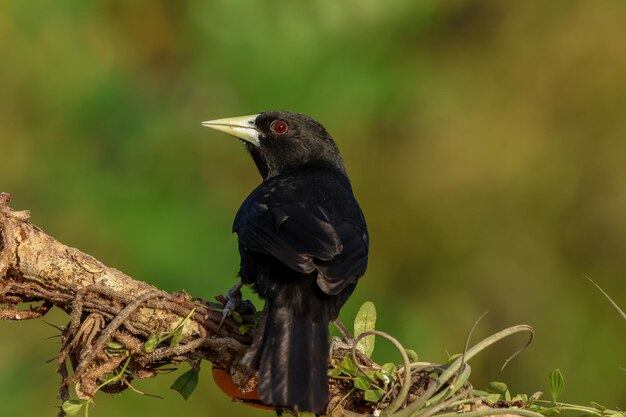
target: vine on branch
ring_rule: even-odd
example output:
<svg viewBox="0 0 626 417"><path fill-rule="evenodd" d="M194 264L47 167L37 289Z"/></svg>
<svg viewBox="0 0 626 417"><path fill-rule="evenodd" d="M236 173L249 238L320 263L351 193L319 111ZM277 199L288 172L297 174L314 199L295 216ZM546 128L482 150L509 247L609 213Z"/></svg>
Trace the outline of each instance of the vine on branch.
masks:
<svg viewBox="0 0 626 417"><path fill-rule="evenodd" d="M170 294L144 282L136 280L80 251L62 244L31 223L29 212L12 210L8 205L11 198L7 193L0 193L0 319L23 320L42 317L54 306L69 314L69 323L61 329L61 348L55 359L61 379L59 416L76 414L82 410L87 414L97 392L118 393L128 389L141 393L133 384L133 380L152 377L186 363L192 367L171 386L187 398L198 384L198 372L203 359L212 362L215 383L236 402L263 407L255 393L256 375L238 362L252 342L258 314L250 303L244 303L221 325L226 299L218 295L215 301L207 301L182 292ZM386 333L375 330L376 312L373 303L364 303L353 328L356 339L338 322L343 338L334 338L331 344L329 378L331 396L325 413L335 416L353 416L364 415L410 417L451 416L463 411L467 417L508 414L539 417L550 407L538 407L536 397L508 396L508 388L498 394L473 390L469 380L471 369L466 362L487 347L515 333L534 333L529 326L519 325L498 332L442 364L418 361L417 354ZM402 364L388 363L381 365L371 359L376 337L382 337L394 345L402 357ZM608 414L605 409L595 415ZM594 409L586 409L587 413L594 414ZM76 393L71 399L70 388Z"/></svg>

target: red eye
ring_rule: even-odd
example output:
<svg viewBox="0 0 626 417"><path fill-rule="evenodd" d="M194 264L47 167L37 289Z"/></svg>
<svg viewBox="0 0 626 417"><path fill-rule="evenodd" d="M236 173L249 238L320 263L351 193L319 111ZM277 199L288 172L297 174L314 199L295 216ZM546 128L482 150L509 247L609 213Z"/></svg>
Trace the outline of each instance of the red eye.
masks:
<svg viewBox="0 0 626 417"><path fill-rule="evenodd" d="M288 128L287 124L283 121L279 120L271 123L270 128L274 132L279 135L281 135L287 132Z"/></svg>

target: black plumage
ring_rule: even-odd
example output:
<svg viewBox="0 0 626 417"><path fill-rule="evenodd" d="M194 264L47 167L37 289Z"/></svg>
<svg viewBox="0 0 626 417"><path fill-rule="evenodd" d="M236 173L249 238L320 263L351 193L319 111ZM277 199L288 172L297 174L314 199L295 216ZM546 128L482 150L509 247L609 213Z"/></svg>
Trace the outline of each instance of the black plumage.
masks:
<svg viewBox="0 0 626 417"><path fill-rule="evenodd" d="M245 199L235 218L233 230L239 236L240 274L243 282L252 286L266 302L262 318L252 346L243 359L248 366L259 371L258 391L264 404L301 411L322 412L328 400L327 370L328 366L328 323L338 317L340 309L353 291L359 278L366 271L368 255L368 237L365 219L355 198L340 153L333 139L319 123L307 116L290 112L265 112L258 115L206 122L205 125L225 131L243 140L263 178L263 182Z"/></svg>

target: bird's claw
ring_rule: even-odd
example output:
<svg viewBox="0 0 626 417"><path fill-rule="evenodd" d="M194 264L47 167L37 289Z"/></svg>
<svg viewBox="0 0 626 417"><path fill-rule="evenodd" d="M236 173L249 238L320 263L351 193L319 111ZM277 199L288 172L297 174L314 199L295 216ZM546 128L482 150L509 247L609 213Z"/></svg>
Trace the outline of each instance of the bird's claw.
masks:
<svg viewBox="0 0 626 417"><path fill-rule="evenodd" d="M240 280L236 285L229 289L225 295L227 301L223 311L222 317L218 326L218 331L220 330L226 318L230 316L242 302L242 298L241 289L243 284Z"/></svg>

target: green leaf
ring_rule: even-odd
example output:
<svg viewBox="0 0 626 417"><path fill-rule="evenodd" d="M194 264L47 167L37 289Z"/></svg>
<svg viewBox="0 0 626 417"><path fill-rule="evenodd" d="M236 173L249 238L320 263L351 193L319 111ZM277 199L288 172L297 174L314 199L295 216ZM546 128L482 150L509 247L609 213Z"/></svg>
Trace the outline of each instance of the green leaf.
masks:
<svg viewBox="0 0 626 417"><path fill-rule="evenodd" d="M495 393L487 395L486 399L489 403L493 404L500 400L501 399L501 395L502 394Z"/></svg>
<svg viewBox="0 0 626 417"><path fill-rule="evenodd" d="M85 403L81 401L77 400L67 400L62 404L62 408L65 413L69 416L72 416L77 414L82 408Z"/></svg>
<svg viewBox="0 0 626 417"><path fill-rule="evenodd" d="M188 399L195 389L198 383L198 371L193 368L183 374L172 384L171 389L172 389L180 393L182 397L186 400Z"/></svg>
<svg viewBox="0 0 626 417"><path fill-rule="evenodd" d="M462 356L462 353L457 353L450 356L449 357L447 363L450 364Z"/></svg>
<svg viewBox="0 0 626 417"><path fill-rule="evenodd" d="M601 412L603 412L608 408L598 403L591 401L590 400L590 404L597 410Z"/></svg>
<svg viewBox="0 0 626 417"><path fill-rule="evenodd" d="M124 344L120 342L115 340L112 340L107 343L107 348L109 349L116 350L120 350L125 349L125 345Z"/></svg>
<svg viewBox="0 0 626 417"><path fill-rule="evenodd" d="M365 391L364 395L364 399L367 401L372 402L377 402L383 397L384 393L383 391L377 388L373 388Z"/></svg>
<svg viewBox="0 0 626 417"><path fill-rule="evenodd" d="M559 369L555 369L550 375L550 381L551 395L553 402L556 402L564 387L564 379L562 374Z"/></svg>
<svg viewBox="0 0 626 417"><path fill-rule="evenodd" d="M176 346L182 341L183 337L183 326L179 327L173 332L172 337L170 341L170 347L172 347Z"/></svg>
<svg viewBox="0 0 626 417"><path fill-rule="evenodd" d="M342 370L342 371L349 375L356 375L358 371L358 369L356 365L352 359L352 355L348 354L344 356L341 366Z"/></svg>
<svg viewBox="0 0 626 417"><path fill-rule="evenodd" d="M406 352L411 362L415 362L418 361L418 356L416 352L414 350L410 349L405 349Z"/></svg>
<svg viewBox="0 0 626 417"><path fill-rule="evenodd" d="M243 319L241 315L236 311L232 311L232 313L231 314L233 319L236 323L241 324L243 323Z"/></svg>
<svg viewBox="0 0 626 417"><path fill-rule="evenodd" d="M497 382L493 381L495 382L490 382L488 385L488 390L489 392L498 393L502 394L506 392L508 388L506 383L501 382Z"/></svg>
<svg viewBox="0 0 626 417"><path fill-rule="evenodd" d="M385 363L381 368L381 370L376 373L376 376L386 385L395 380L395 374L396 368L395 364L391 363Z"/></svg>
<svg viewBox="0 0 626 417"><path fill-rule="evenodd" d="M333 368L328 370L327 375L332 378L332 377L336 377L341 375L342 373L342 369L338 367L337 368Z"/></svg>
<svg viewBox="0 0 626 417"><path fill-rule="evenodd" d="M524 404L528 403L528 398L527 394L517 394L510 400L514 402L518 401L522 401Z"/></svg>
<svg viewBox="0 0 626 417"><path fill-rule="evenodd" d="M376 311L374 303L367 301L360 308L355 319L354 326L354 332L355 338L361 334L366 332L375 330L376 316ZM371 335L365 337L359 341L356 348L362 352L368 357L371 357L374 350L375 340L375 335Z"/></svg>
<svg viewBox="0 0 626 417"><path fill-rule="evenodd" d="M113 340L112 340L107 343L107 345L105 349L106 352L110 357L119 356L123 355L126 351L125 345L123 343Z"/></svg>
<svg viewBox="0 0 626 417"><path fill-rule="evenodd" d="M559 408L555 407L553 408L549 408L541 410L540 409L540 414L544 415L545 416L552 416L560 413L560 412Z"/></svg>
<svg viewBox="0 0 626 417"><path fill-rule="evenodd" d="M159 337L155 334L151 334L147 341L145 342L144 346L144 350L146 353L150 353L154 351L160 342Z"/></svg>
<svg viewBox="0 0 626 417"><path fill-rule="evenodd" d="M386 363L381 367L381 371L387 375L391 376L395 376L396 366L394 363Z"/></svg>
<svg viewBox="0 0 626 417"><path fill-rule="evenodd" d="M370 379L365 376L362 375L354 379L354 387L363 391L365 391L369 389L372 383Z"/></svg>

